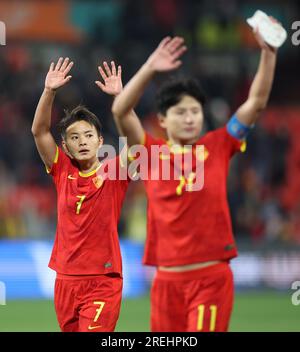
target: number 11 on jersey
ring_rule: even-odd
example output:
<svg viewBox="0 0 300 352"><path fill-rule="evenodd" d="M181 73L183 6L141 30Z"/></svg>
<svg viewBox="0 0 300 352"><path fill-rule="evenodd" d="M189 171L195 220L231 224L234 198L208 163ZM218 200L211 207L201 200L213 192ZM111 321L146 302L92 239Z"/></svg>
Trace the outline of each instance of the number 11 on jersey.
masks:
<svg viewBox="0 0 300 352"><path fill-rule="evenodd" d="M215 305L211 305L209 306L210 312L210 320L209 331L215 331L216 325L217 310L217 306ZM202 331L203 329L204 321L205 309L205 305L202 304L198 306L198 314L197 331Z"/></svg>

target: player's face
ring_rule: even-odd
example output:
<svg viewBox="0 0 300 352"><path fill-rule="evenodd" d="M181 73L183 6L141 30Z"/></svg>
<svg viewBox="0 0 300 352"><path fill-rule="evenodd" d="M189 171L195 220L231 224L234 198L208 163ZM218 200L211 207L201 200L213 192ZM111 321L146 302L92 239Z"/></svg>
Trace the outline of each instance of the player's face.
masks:
<svg viewBox="0 0 300 352"><path fill-rule="evenodd" d="M179 144L193 144L199 137L202 128L203 122L203 112L202 105L194 98L185 94L177 104L173 106L168 109L165 116L160 116L160 125L166 130L169 140L174 143Z"/></svg>
<svg viewBox="0 0 300 352"><path fill-rule="evenodd" d="M84 161L91 160L97 158L98 149L99 149L103 142L102 136L98 137L96 127L83 120L82 121L78 121L69 126L66 131L66 137L65 144L69 153L72 157L78 161Z"/></svg>

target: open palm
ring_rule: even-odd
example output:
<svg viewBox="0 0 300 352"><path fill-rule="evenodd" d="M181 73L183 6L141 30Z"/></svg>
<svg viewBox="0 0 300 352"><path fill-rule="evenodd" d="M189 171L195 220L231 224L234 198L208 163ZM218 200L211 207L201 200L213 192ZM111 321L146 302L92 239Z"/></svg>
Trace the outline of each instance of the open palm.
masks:
<svg viewBox="0 0 300 352"><path fill-rule="evenodd" d="M69 62L69 58L67 58L63 59L61 56L58 61L56 65L52 62L45 80L45 88L55 90L64 85L73 77L71 76L67 76L73 65L73 62Z"/></svg>
<svg viewBox="0 0 300 352"><path fill-rule="evenodd" d="M122 85L122 79L121 77L122 73L121 66L119 65L117 70L115 64L113 60L111 63L111 69L108 65L107 62L103 62L103 64L104 70L100 65L98 68L100 74L102 78L104 83L97 81L95 82L100 89L107 94L115 96L119 94L122 90L123 86Z"/></svg>
<svg viewBox="0 0 300 352"><path fill-rule="evenodd" d="M180 37L175 37L173 38L169 37L165 37L161 42L155 51L151 55L148 59L147 63L152 69L152 70L160 72L173 70L179 67L182 63L179 59L182 55L187 49L184 43L184 39Z"/></svg>

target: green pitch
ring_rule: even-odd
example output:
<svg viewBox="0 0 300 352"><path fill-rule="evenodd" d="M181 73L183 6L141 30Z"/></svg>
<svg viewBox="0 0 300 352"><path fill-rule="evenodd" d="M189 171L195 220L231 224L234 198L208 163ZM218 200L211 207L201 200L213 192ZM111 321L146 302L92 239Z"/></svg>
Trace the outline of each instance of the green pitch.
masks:
<svg viewBox="0 0 300 352"><path fill-rule="evenodd" d="M300 306L292 306L290 294L271 292L256 292L254 293L240 293L236 295L235 304L230 327L230 331L300 331ZM42 300L44 301L8 301L6 306L0 306L0 331L59 331L52 301ZM136 299L127 299L123 301L121 312L116 331L149 331L149 316L150 312L149 301L149 296Z"/></svg>

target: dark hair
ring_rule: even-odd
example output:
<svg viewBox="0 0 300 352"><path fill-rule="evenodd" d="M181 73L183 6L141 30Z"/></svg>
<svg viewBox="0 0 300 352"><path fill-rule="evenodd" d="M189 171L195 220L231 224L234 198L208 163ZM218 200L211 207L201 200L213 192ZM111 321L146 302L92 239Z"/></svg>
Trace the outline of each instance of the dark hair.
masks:
<svg viewBox="0 0 300 352"><path fill-rule="evenodd" d="M165 82L160 88L156 96L156 103L157 111L163 115L166 115L167 110L178 103L184 95L188 95L193 97L202 105L204 105L206 101L206 97L202 88L197 80L191 78L187 79L175 77Z"/></svg>
<svg viewBox="0 0 300 352"><path fill-rule="evenodd" d="M90 111L84 106L83 105L79 105L71 111L65 110L65 116L58 124L58 128L62 137L65 138L66 134L66 131L69 126L78 121L85 121L94 126L96 129L98 136L101 136L102 126L97 116Z"/></svg>

